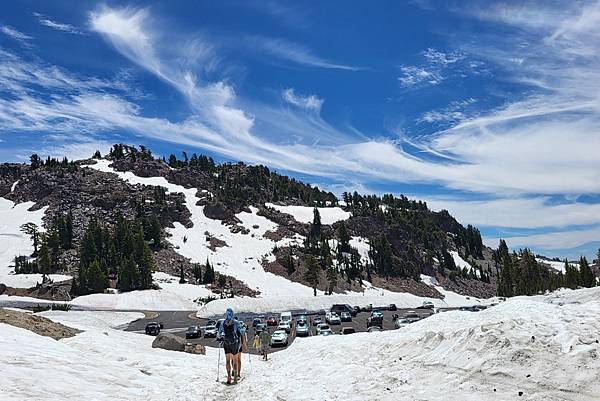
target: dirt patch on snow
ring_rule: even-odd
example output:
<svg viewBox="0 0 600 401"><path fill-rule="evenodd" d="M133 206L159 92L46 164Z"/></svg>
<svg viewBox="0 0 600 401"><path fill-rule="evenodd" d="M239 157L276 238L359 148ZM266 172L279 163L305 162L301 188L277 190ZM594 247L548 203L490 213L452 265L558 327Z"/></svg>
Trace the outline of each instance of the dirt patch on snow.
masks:
<svg viewBox="0 0 600 401"><path fill-rule="evenodd" d="M81 332L81 331L52 321L46 318L33 314L0 308L0 323L8 324L17 327L29 330L39 335L43 336L50 337L56 340L72 337Z"/></svg>

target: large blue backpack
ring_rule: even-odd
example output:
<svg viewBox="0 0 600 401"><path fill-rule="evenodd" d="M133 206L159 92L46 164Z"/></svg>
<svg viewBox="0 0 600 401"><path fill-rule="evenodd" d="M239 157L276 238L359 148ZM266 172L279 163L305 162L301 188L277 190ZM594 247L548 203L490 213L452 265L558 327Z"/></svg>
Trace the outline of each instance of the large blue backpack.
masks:
<svg viewBox="0 0 600 401"><path fill-rule="evenodd" d="M223 323L224 341L229 344L234 344L238 342L238 338L237 327L236 323L234 319L229 319L231 320L225 321Z"/></svg>

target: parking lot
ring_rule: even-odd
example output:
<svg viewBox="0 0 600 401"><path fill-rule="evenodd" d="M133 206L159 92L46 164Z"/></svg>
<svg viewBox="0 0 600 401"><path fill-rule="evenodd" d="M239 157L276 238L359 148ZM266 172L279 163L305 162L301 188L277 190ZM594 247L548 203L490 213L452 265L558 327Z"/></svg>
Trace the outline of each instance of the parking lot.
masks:
<svg viewBox="0 0 600 401"><path fill-rule="evenodd" d="M214 338L204 338L204 328L209 319L200 319L195 317L192 312L161 312L158 316L154 316L134 322L128 327L128 331L143 332L146 324L152 321L163 323L163 330L185 338L186 327L193 326L199 326L202 330L202 337L195 339L187 339L190 343L213 347L219 347L219 342ZM416 312L422 319L430 316L432 311L428 309L411 309L405 308L394 311L379 309L384 314L383 325L383 330L390 330L395 328L393 318L396 313L401 317L410 312ZM334 334L340 334L342 327L351 327L357 332L367 332L367 319L371 312L361 312L349 322L329 326ZM251 353L258 353L252 346L255 333L251 323L256 316L264 322L269 316L274 316L279 320L279 313L261 314L242 313L237 315L238 319L244 322L248 327L247 335ZM316 327L312 323L317 315L325 322L325 313L295 311L293 315L294 321L301 315L305 315L310 325L310 335L316 335ZM296 337L294 324L288 337L288 346L292 344ZM277 326L268 326L269 335L277 330ZM271 347L270 352L275 352L287 347Z"/></svg>

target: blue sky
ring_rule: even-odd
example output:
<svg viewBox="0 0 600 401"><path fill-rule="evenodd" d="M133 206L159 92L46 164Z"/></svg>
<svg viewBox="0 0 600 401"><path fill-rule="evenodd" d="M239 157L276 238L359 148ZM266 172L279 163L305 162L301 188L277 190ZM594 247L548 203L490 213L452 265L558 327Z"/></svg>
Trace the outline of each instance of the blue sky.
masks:
<svg viewBox="0 0 600 401"><path fill-rule="evenodd" d="M462 222L479 226L488 244L495 245L501 236L513 247L527 246L549 255L575 257L582 253L592 257L600 239L600 74L600 7L597 2L385 1L375 3L341 2L226 1L129 2L20 1L3 4L0 16L0 161L24 161L33 152L73 158L86 157L117 142L148 145L157 154L200 151L222 161L258 162L333 191L356 190L369 193L400 193L426 200L433 209L446 208Z"/></svg>

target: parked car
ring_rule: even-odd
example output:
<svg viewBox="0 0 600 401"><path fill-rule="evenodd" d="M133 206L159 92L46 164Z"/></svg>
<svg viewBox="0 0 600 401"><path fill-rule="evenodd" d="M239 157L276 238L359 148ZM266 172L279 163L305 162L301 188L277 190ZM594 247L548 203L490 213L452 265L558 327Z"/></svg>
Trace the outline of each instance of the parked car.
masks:
<svg viewBox="0 0 600 401"><path fill-rule="evenodd" d="M374 309L373 308L372 304L370 304L366 306L361 308L361 312L370 312Z"/></svg>
<svg viewBox="0 0 600 401"><path fill-rule="evenodd" d="M278 321L277 321L276 317L272 316L269 316L266 321L267 325L270 326L276 326L278 325Z"/></svg>
<svg viewBox="0 0 600 401"><path fill-rule="evenodd" d="M341 324L341 320L337 313L333 312L328 312L326 316L326 322L330 324L331 325L336 325Z"/></svg>
<svg viewBox="0 0 600 401"><path fill-rule="evenodd" d="M382 331L380 327L376 326L372 326L367 329L367 332L378 332Z"/></svg>
<svg viewBox="0 0 600 401"><path fill-rule="evenodd" d="M263 331L268 330L267 324L265 323L259 323L254 328L255 336Z"/></svg>
<svg viewBox="0 0 600 401"><path fill-rule="evenodd" d="M403 319L405 319L409 321L411 323L421 320L421 318L416 312L412 311L408 311L404 316Z"/></svg>
<svg viewBox="0 0 600 401"><path fill-rule="evenodd" d="M434 306L433 302L429 301L424 301L420 307L417 308L420 309L434 309L435 306Z"/></svg>
<svg viewBox="0 0 600 401"><path fill-rule="evenodd" d="M334 334L332 330L328 328L329 329L324 329L319 332L319 335L323 336L327 336L332 335Z"/></svg>
<svg viewBox="0 0 600 401"><path fill-rule="evenodd" d="M345 335L352 334L356 333L355 329L352 327L343 327L340 332L340 334Z"/></svg>
<svg viewBox="0 0 600 401"><path fill-rule="evenodd" d="M200 327L196 326L190 326L186 331L185 337L187 338L185 339L193 339L201 337L201 331Z"/></svg>
<svg viewBox="0 0 600 401"><path fill-rule="evenodd" d="M149 322L145 327L145 333L148 335L158 335L160 332L160 328L161 330L159 323L155 322Z"/></svg>
<svg viewBox="0 0 600 401"><path fill-rule="evenodd" d="M323 323L322 318L319 316L315 316L313 320L313 324L314 326L318 326L319 324Z"/></svg>
<svg viewBox="0 0 600 401"><path fill-rule="evenodd" d="M383 313L382 313L378 311L373 311L367 320L367 328L374 327L372 326L377 326L381 328L383 328Z"/></svg>
<svg viewBox="0 0 600 401"><path fill-rule="evenodd" d="M354 317L356 317L357 314L361 312L361 308L358 306L354 306L353 309L354 313L351 315Z"/></svg>
<svg viewBox="0 0 600 401"><path fill-rule="evenodd" d="M388 308L389 311L397 311L397 307L396 305L392 303L392 304L389 305Z"/></svg>
<svg viewBox="0 0 600 401"><path fill-rule="evenodd" d="M411 320L398 318L398 319L395 320L394 325L396 329L404 327L410 324L412 322L410 321Z"/></svg>
<svg viewBox="0 0 600 401"><path fill-rule="evenodd" d="M316 330L316 334L319 335L322 330L326 330L330 329L329 325L325 323L320 323L322 324L317 325Z"/></svg>
<svg viewBox="0 0 600 401"><path fill-rule="evenodd" d="M287 333L283 330L277 330L272 334L270 344L272 347L279 346L287 346L288 344L288 337Z"/></svg>
<svg viewBox="0 0 600 401"><path fill-rule="evenodd" d="M281 321L277 327L277 330L283 330L287 333L289 334L291 331L291 323L288 321Z"/></svg>
<svg viewBox="0 0 600 401"><path fill-rule="evenodd" d="M218 330L215 324L218 322L213 321L209 321L206 326L204 330L204 337L207 338L211 337L216 339Z"/></svg>
<svg viewBox="0 0 600 401"><path fill-rule="evenodd" d="M282 312L280 315L280 322L286 322L290 324L291 327L293 320L291 312Z"/></svg>
<svg viewBox="0 0 600 401"><path fill-rule="evenodd" d="M296 324L296 336L301 337L309 336L310 334L310 329L308 323L305 321L298 321Z"/></svg>
<svg viewBox="0 0 600 401"><path fill-rule="evenodd" d="M297 323L302 322L303 322L307 323L308 321L307 317L304 315L302 315L297 318Z"/></svg>
<svg viewBox="0 0 600 401"><path fill-rule="evenodd" d="M487 309L487 306L485 305L476 305L471 308L475 311L481 311Z"/></svg>
<svg viewBox="0 0 600 401"><path fill-rule="evenodd" d="M351 322L352 320L352 316L350 313L346 312L342 312L340 315L340 320L343 322Z"/></svg>
<svg viewBox="0 0 600 401"><path fill-rule="evenodd" d="M352 316L356 316L356 312L353 307L347 304L335 304L330 308L330 312L334 312L335 313L339 316L342 312L347 312L351 314Z"/></svg>
<svg viewBox="0 0 600 401"><path fill-rule="evenodd" d="M259 324L262 323L261 319L258 317L254 317L256 318L253 318L252 322L252 326L255 327Z"/></svg>

